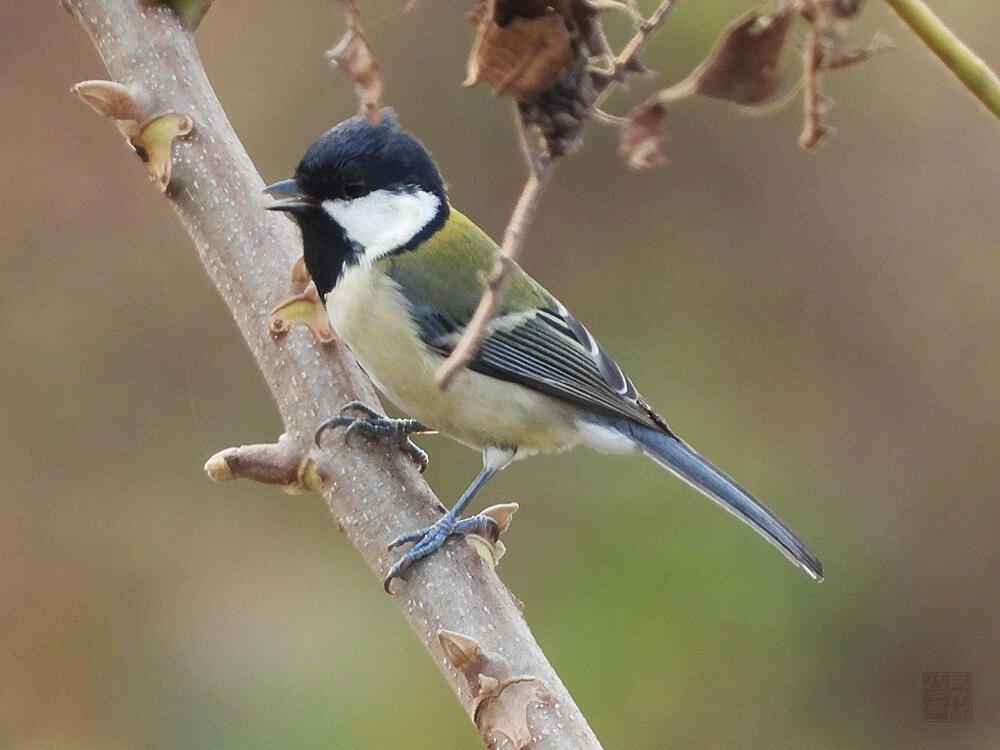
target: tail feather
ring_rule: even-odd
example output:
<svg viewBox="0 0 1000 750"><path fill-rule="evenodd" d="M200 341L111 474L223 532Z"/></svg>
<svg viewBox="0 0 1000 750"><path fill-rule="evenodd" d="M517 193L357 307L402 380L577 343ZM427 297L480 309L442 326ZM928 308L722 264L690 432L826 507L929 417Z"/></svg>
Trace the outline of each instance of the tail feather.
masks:
<svg viewBox="0 0 1000 750"><path fill-rule="evenodd" d="M689 446L677 437L629 421L623 429L636 440L645 454L749 525L775 546L789 559L816 580L823 580L823 565L812 552L769 510L718 468L699 455Z"/></svg>

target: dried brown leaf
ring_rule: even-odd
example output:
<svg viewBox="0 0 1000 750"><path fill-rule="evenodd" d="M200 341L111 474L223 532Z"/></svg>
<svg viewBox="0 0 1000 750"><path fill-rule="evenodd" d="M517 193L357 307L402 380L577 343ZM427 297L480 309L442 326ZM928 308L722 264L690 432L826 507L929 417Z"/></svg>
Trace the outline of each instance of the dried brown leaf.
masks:
<svg viewBox="0 0 1000 750"><path fill-rule="evenodd" d="M471 87L483 79L490 84L496 96L507 95L519 102L529 102L554 84L562 74L574 61L569 32L562 16L553 10L536 18L515 17L502 26L490 17L480 24L470 57L465 85Z"/></svg>
<svg viewBox="0 0 1000 750"><path fill-rule="evenodd" d="M470 52L465 85L470 86L480 81L488 81L495 95L509 96L517 102L521 123L525 128L536 126L541 136L545 153L549 156L562 156L577 142L579 133L597 95L593 78L597 73L591 64L595 58L609 54L609 48L600 23L601 4L585 0L483 0L470 14L470 19L477 27L476 39Z"/></svg>
<svg viewBox="0 0 1000 750"><path fill-rule="evenodd" d="M660 148L666 137L661 125L667 113L666 108L654 99L633 109L620 133L619 152L630 170L641 171L666 163L666 158Z"/></svg>
<svg viewBox="0 0 1000 750"><path fill-rule="evenodd" d="M359 100L359 113L364 115L374 125L380 121L383 84L380 65L370 43L361 28L359 14L352 0L342 0L348 23L348 27L343 37L327 54L328 58L334 66L342 69L353 81Z"/></svg>
<svg viewBox="0 0 1000 750"><path fill-rule="evenodd" d="M781 82L780 58L795 7L789 3L776 10L754 9L730 24L723 32L709 56L690 75L696 93L745 105L757 104L773 96Z"/></svg>

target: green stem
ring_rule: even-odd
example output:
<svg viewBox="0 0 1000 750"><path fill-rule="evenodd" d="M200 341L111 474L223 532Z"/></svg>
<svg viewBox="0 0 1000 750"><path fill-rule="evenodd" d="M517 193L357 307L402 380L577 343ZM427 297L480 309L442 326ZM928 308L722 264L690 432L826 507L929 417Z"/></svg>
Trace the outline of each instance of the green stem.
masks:
<svg viewBox="0 0 1000 750"><path fill-rule="evenodd" d="M1000 78L946 26L922 0L885 0L916 34L959 79L996 117L1000 118Z"/></svg>

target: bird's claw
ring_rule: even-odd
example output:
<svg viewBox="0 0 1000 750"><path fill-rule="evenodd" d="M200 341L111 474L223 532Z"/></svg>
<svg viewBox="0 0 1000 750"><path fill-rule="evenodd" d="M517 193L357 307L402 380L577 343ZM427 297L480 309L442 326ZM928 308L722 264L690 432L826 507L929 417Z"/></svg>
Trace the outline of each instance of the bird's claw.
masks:
<svg viewBox="0 0 1000 750"><path fill-rule="evenodd" d="M386 418L384 415L360 401L356 400L352 400L341 407L340 414L343 415L347 412L352 411L360 412L370 419L377 420Z"/></svg>
<svg viewBox="0 0 1000 750"><path fill-rule="evenodd" d="M473 534L485 535L492 541L496 541L500 534L500 528L496 521L488 516L478 515L462 520L456 520L447 515L432 526L402 535L393 540L388 546L389 550L414 541L414 546L404 553L397 562L390 567L383 581L385 592L390 593L390 583L413 563L437 550L449 536Z"/></svg>
<svg viewBox="0 0 1000 750"><path fill-rule="evenodd" d="M426 452L410 440L409 436L413 434L431 432L426 426L416 420L410 419L393 419L383 415L359 401L351 401L343 406L339 416L332 417L321 423L315 434L315 442L318 447L324 431L340 426L345 426L344 441L348 442L351 435L357 432L362 432L373 437L385 437L393 440L418 468L422 473L426 468L430 459ZM351 411L362 412L363 417L348 416L344 413Z"/></svg>

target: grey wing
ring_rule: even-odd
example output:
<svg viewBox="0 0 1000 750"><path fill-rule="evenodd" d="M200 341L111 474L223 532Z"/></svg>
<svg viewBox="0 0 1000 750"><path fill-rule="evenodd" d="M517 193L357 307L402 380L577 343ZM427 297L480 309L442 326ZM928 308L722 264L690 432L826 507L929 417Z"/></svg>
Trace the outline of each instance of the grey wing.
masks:
<svg viewBox="0 0 1000 750"><path fill-rule="evenodd" d="M499 379L518 383L607 416L630 419L657 430L670 432L664 420L643 402L629 378L583 325L556 301L552 307L498 317L491 321L487 336L469 365L470 369ZM466 322L448 319L424 306L415 305L413 311L425 343L443 355L449 354L459 339Z"/></svg>

